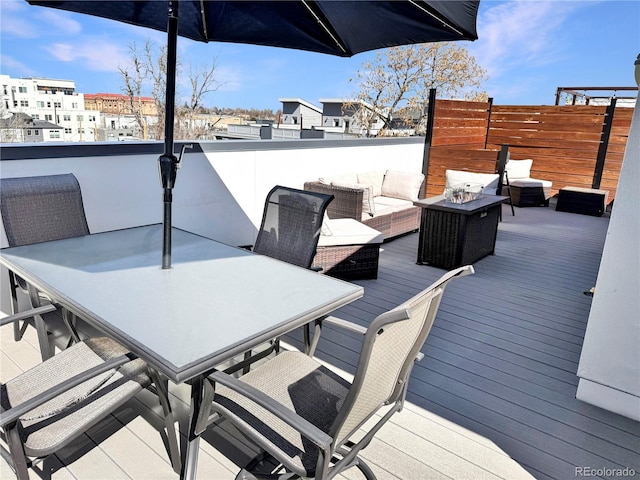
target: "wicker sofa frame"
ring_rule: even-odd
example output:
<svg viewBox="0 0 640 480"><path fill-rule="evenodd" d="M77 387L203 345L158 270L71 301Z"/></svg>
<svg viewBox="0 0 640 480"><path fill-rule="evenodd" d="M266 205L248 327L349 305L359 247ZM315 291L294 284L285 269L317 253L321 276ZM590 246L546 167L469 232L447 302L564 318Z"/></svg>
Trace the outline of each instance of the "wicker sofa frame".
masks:
<svg viewBox="0 0 640 480"><path fill-rule="evenodd" d="M363 217L362 207L363 203L363 190L327 184L317 181L309 181L304 184L305 190L334 195L334 199L327 208L327 213L330 218L353 218L378 231L384 235L385 241L403 234L419 230L421 209L409 204L407 208L380 215ZM423 186L420 191L425 191Z"/></svg>

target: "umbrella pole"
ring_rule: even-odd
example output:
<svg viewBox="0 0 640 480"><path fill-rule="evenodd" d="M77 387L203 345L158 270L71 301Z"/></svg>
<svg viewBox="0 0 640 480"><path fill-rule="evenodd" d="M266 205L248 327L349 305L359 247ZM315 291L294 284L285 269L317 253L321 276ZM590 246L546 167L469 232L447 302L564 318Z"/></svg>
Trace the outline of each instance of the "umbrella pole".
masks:
<svg viewBox="0 0 640 480"><path fill-rule="evenodd" d="M163 191L163 236L162 269L171 269L171 238L172 216L172 190L174 186L177 174L178 160L174 153L174 143L175 87L177 47L178 17L178 1L170 1L167 31L168 40L167 51L167 61L165 105L165 143L164 154L159 157L159 167Z"/></svg>

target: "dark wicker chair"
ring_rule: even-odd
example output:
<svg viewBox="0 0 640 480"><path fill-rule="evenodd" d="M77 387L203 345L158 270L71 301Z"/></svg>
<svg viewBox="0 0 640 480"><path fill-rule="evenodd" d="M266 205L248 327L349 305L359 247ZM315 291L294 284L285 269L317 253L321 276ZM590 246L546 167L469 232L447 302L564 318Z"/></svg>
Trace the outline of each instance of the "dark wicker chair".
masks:
<svg viewBox="0 0 640 480"><path fill-rule="evenodd" d="M80 186L74 175L68 174L43 176L10 178L0 178L0 210L9 246L19 246L80 236L90 234L84 211ZM17 293L20 289L28 296L32 309L47 304L51 301L18 276L10 274L10 279L13 313L17 312L18 304ZM41 315L36 315L21 326L16 322L14 326L14 336L16 341L21 340L28 322L33 322L37 330L42 359L46 360L53 354L44 320ZM69 312L63 312L73 340L78 341Z"/></svg>
<svg viewBox="0 0 640 480"><path fill-rule="evenodd" d="M269 193L266 200L261 225L253 251L265 255L305 268L311 268L316 251L326 208L334 196L280 186L276 186Z"/></svg>
<svg viewBox="0 0 640 480"><path fill-rule="evenodd" d="M447 273L428 288L399 306L373 320L368 329L333 317L319 320L308 354L295 351L283 352L239 379L222 372L215 372L208 378L215 388L213 410L227 419L269 454L261 455L235 478L330 478L355 465L369 479L375 478L372 471L358 455L370 442L376 433L394 413L402 409L412 366L423 356L420 352L434 321L445 287L450 280L473 273L473 267L465 266ZM322 325L327 323L363 335L363 345L354 378L351 384L312 358ZM280 476L270 475L262 467L281 464ZM373 425L368 421L375 417L379 410L389 404L391 408Z"/></svg>

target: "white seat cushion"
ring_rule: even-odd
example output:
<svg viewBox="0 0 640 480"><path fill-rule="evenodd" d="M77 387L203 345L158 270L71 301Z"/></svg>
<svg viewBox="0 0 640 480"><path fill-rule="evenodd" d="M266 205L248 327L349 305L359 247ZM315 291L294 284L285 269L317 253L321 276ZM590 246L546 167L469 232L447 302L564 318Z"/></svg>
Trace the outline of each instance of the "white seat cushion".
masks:
<svg viewBox="0 0 640 480"><path fill-rule="evenodd" d="M384 239L384 235L378 231L354 219L330 219L328 225L332 233L330 236L320 235L318 243L318 247L322 247L348 245L381 244Z"/></svg>

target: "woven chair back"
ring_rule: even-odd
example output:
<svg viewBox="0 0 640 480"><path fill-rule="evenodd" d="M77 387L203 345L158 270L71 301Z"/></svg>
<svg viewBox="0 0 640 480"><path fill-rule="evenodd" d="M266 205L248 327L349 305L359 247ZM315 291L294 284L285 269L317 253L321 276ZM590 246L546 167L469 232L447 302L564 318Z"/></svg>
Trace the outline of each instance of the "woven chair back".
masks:
<svg viewBox="0 0 640 480"><path fill-rule="evenodd" d="M0 178L0 210L9 245L17 246L86 235L90 233L85 215L80 187L74 174L62 174L34 177Z"/></svg>
<svg viewBox="0 0 640 480"><path fill-rule="evenodd" d="M276 185L269 193L266 200L261 225L253 251L265 255L305 268L311 267L316 251L325 211L333 196L289 188Z"/></svg>

